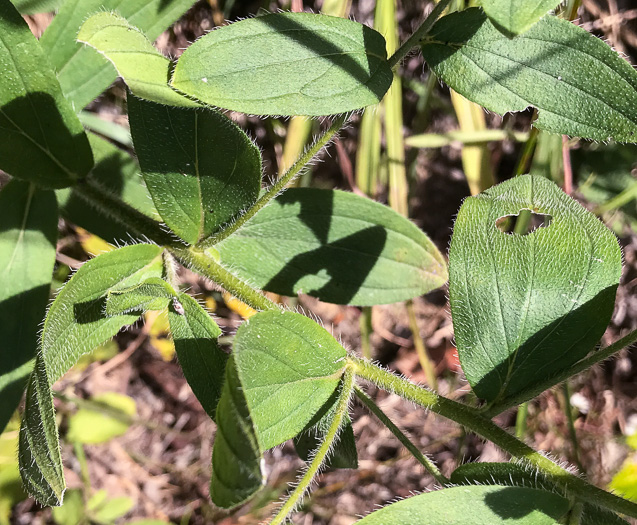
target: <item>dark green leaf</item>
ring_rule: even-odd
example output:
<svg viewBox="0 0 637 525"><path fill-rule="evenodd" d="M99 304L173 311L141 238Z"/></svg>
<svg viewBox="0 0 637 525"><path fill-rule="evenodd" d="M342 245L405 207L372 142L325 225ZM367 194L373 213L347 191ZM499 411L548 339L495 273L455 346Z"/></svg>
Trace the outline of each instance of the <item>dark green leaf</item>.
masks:
<svg viewBox="0 0 637 525"><path fill-rule="evenodd" d="M257 313L238 329L233 345L233 354L243 391L261 450L267 450L299 434L321 409L337 388L344 369L346 353L344 349L326 330L310 319L300 314L279 311Z"/></svg>
<svg viewBox="0 0 637 525"><path fill-rule="evenodd" d="M226 376L216 414L217 431L212 454L212 474L210 488L210 495L214 504L222 508L231 508L239 505L247 500L265 484L265 476L261 470L262 454L260 449L240 382L238 378L234 360L230 356L226 369Z"/></svg>
<svg viewBox="0 0 637 525"><path fill-rule="evenodd" d="M448 278L444 259L429 238L415 225L386 206L348 192L302 188L289 190L260 212L242 228L217 246L222 260L232 266L233 270L257 286L272 292L293 296L298 293L313 295L324 301L342 304L369 305L395 302L419 296L443 285Z"/></svg>
<svg viewBox="0 0 637 525"><path fill-rule="evenodd" d="M531 488L493 485L495 486L465 486L449 488L412 497L392 504L371 514L357 523L361 525L503 525L559 525L569 512L569 500L553 493Z"/></svg>
<svg viewBox="0 0 637 525"><path fill-rule="evenodd" d="M227 356L218 345L217 339L221 334L221 330L206 311L199 305L195 299L184 293L180 293L170 305L168 313L171 331L178 359L185 376L195 395L203 407L213 420L221 394L227 360Z"/></svg>
<svg viewBox="0 0 637 525"><path fill-rule="evenodd" d="M256 200L260 188L261 170L261 160L259 151L246 134L226 117L212 110L168 107L129 96L129 116L134 143L145 181L156 207L165 223L178 235L188 243L193 244L208 236Z"/></svg>
<svg viewBox="0 0 637 525"><path fill-rule="evenodd" d="M113 13L101 12L92 16L83 24L77 37L77 41L90 45L108 59L113 64L132 92L138 97L163 104L177 106L197 107L198 104L179 94L167 84L172 67L171 61L156 50L143 33L138 29L132 26L123 18Z"/></svg>
<svg viewBox="0 0 637 525"><path fill-rule="evenodd" d="M560 3L559 0L481 0L480 4L495 26L505 34L511 36L522 33L526 31L550 10L555 8Z"/></svg>
<svg viewBox="0 0 637 525"><path fill-rule="evenodd" d="M88 173L93 165L93 161L88 141L81 125L69 104L64 97L53 72L37 41L20 15L9 0L0 0L0 168L15 177L34 182L45 188L58 188L68 186Z"/></svg>
<svg viewBox="0 0 637 525"><path fill-rule="evenodd" d="M59 293L50 308L45 321L42 336L42 348L36 360L35 367L28 384L26 405L20 432L19 459L23 481L31 494L41 503L47 505L60 505L65 488L53 403L50 386L78 361L80 356L92 350L112 337L124 326L136 321L139 315L131 314L107 316L103 312L108 291L130 287L151 277L160 277L162 273L161 248L153 245L133 245L106 253L84 264Z"/></svg>
<svg viewBox="0 0 637 525"><path fill-rule="evenodd" d="M378 103L392 84L392 72L387 62L385 40L379 33L367 27L347 19L304 13L278 13L248 19L217 29L201 38L186 50L177 63L171 83L178 90L207 104L252 114L299 115L329 115L353 110Z"/></svg>
<svg viewBox="0 0 637 525"><path fill-rule="evenodd" d="M621 251L614 235L589 212L548 180L538 176L521 176L501 184L465 201L456 220L450 251L450 304L459 356L464 372L477 395L505 407L508 399L536 382L555 375L584 357L600 339L611 317L615 294L621 273ZM530 210L544 219L544 225L525 235L502 232L499 227L525 210Z"/></svg>
<svg viewBox="0 0 637 525"><path fill-rule="evenodd" d="M2 348L0 365L0 434L4 429L23 395L36 352L39 328L43 318L49 297L52 274L55 261L58 216L54 193L50 191L37 189L34 185L14 179L0 191L0 320L0 338Z"/></svg>
<svg viewBox="0 0 637 525"><path fill-rule="evenodd" d="M480 9L473 8L443 17L434 27L422 47L425 59L439 77L460 94L492 111L501 114L514 111L521 111L530 106L540 110L535 126L550 132L600 140L637 141L637 71L601 40L568 21L549 16L536 23L527 32L510 39L496 29Z"/></svg>
<svg viewBox="0 0 637 525"><path fill-rule="evenodd" d="M75 40L81 25L89 16L97 12L107 10L115 10L133 25L145 33L149 40L153 41L192 6L193 0L66 0L56 17L44 33L40 42L56 71L64 94L71 101L77 112L82 109L110 85L118 75L112 65L95 50L82 45Z"/></svg>

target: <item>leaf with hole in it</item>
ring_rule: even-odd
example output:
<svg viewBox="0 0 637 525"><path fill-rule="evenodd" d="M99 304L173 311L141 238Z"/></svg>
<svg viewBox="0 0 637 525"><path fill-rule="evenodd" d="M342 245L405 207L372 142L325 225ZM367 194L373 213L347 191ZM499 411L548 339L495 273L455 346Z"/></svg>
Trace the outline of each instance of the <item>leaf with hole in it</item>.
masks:
<svg viewBox="0 0 637 525"><path fill-rule="evenodd" d="M92 350L112 337L124 326L131 324L138 319L139 314L129 314L106 316L104 310L107 293L112 290L130 287L151 277L160 277L162 273L161 248L153 245L134 245L108 252L85 263L61 290L52 304L46 317L42 334L42 348L36 360L34 370L29 379L24 415L20 433L19 458L22 478L28 490L40 503L52 506L61 504L65 488L51 389L51 385L76 363L80 356Z"/></svg>
<svg viewBox="0 0 637 525"><path fill-rule="evenodd" d="M160 53L140 30L130 25L127 20L114 13L101 12L94 15L84 22L77 37L78 41L87 44L95 49L113 64L132 92L138 97L166 105L177 106L197 107L198 104L179 94L167 84L172 67L171 61Z"/></svg>
<svg viewBox="0 0 637 525"><path fill-rule="evenodd" d="M461 207L455 224L449 255L450 277L449 296L458 352L464 373L478 396L505 409L509 399L539 381L554 376L584 357L600 339L611 317L615 294L621 273L621 252L615 236L592 214L546 179L535 176L520 176L492 188L477 196L468 198ZM502 226L527 214L530 210L534 217L544 218L544 225L525 235L500 231ZM518 221L512 228L519 231Z"/></svg>
<svg viewBox="0 0 637 525"><path fill-rule="evenodd" d="M45 31L40 41L45 52L56 71L64 94L71 102L78 112L98 96L113 83L118 75L112 65L94 49L84 46L76 41L77 32L87 18L98 11L115 10L133 25L143 31L150 41L154 41L165 30L185 13L194 4L193 0L66 0L57 14Z"/></svg>
<svg viewBox="0 0 637 525"><path fill-rule="evenodd" d="M141 176L137 162L130 154L114 145L110 142L92 133L88 133L89 140L95 160L95 166L88 176L121 199L127 204L148 216L154 219L160 219ZM66 219L100 237L111 244L117 244L137 237L127 227L114 220L102 211L89 204L71 188L56 191L57 198L61 213Z"/></svg>
<svg viewBox="0 0 637 525"><path fill-rule="evenodd" d="M0 192L0 320L0 339L3 348L0 361L0 432L2 432L18 405L24 391L36 352L39 328L46 311L55 259L58 217L55 196L51 191L38 189L32 184L13 179Z"/></svg>
<svg viewBox="0 0 637 525"><path fill-rule="evenodd" d="M288 190L256 215L239 230L216 246L223 261L227 261L236 273L263 289L285 295L305 293L325 301L342 304L369 305L396 302L419 296L443 285L448 278L444 259L430 239L415 225L386 206L348 192L302 188Z"/></svg>
<svg viewBox="0 0 637 525"><path fill-rule="evenodd" d="M637 141L637 73L632 66L602 41L579 27L567 21L550 16L543 18L524 33L513 38L509 38L496 29L481 9L472 8L443 17L435 25L422 46L422 52L427 62L439 78L465 97L499 114L523 110L530 106L539 109L536 127L551 132L598 140Z"/></svg>
<svg viewBox="0 0 637 525"><path fill-rule="evenodd" d="M553 492L568 497L564 492L564 489L555 484L540 471L532 467L516 463L469 463L459 466L450 476L451 483L459 485L497 485L527 487ZM610 511L600 507L583 502L583 513L578 523L582 525L629 525L626 521Z"/></svg>
<svg viewBox="0 0 637 525"><path fill-rule="evenodd" d="M186 50L178 61L170 84L179 91L207 104L252 114L269 115L329 115L353 110L379 103L391 84L393 76L387 61L385 40L379 33L370 28L347 19L306 13L281 13L265 15L241 21L215 30L202 37Z"/></svg>
<svg viewBox="0 0 637 525"><path fill-rule="evenodd" d="M324 328L301 314L279 311L269 311L256 314L239 327L233 343L233 354L240 381L261 450L267 450L299 434L322 408L338 387L346 362L346 351Z"/></svg>
<svg viewBox="0 0 637 525"><path fill-rule="evenodd" d="M389 505L373 513L356 523L362 525L385 525L389 524L412 525L495 525L499 524L516 525L559 525L568 514L570 505L568 500L554 493L531 488L494 485L490 486L465 486L448 488L411 497Z"/></svg>
<svg viewBox="0 0 637 525"><path fill-rule="evenodd" d="M560 3L559 0L479 0L482 7L495 26L507 36L517 35L526 31L549 11L553 9Z"/></svg>
<svg viewBox="0 0 637 525"><path fill-rule="evenodd" d="M209 109L180 108L164 106L129 96L128 101L131 131L144 179L157 209L165 223L186 242L193 244L208 236L256 200L261 184L261 161L260 152L243 131L223 115Z"/></svg>
<svg viewBox="0 0 637 525"><path fill-rule="evenodd" d="M214 420L223 385L227 356L218 345L218 338L221 334L221 330L208 313L198 303L195 299L184 293L180 293L169 306L168 314L171 331L179 363L187 380L195 395L208 415Z"/></svg>
<svg viewBox="0 0 637 525"><path fill-rule="evenodd" d="M223 388L216 412L217 431L212 452L212 473L210 485L210 495L214 504L222 508L233 508L248 500L265 484L265 476L261 469L262 455L234 362L232 355L228 360Z"/></svg>
<svg viewBox="0 0 637 525"><path fill-rule="evenodd" d="M33 182L44 188L59 188L69 186L78 179L86 175L93 165L92 154L82 126L62 92L45 54L25 22L9 0L0 0L0 104L0 168L15 177Z"/></svg>
<svg viewBox="0 0 637 525"><path fill-rule="evenodd" d="M175 290L164 280L158 277L154 277L129 288L109 291L106 298L105 313L108 316L124 314L135 312L139 314L152 310L164 310L176 295Z"/></svg>

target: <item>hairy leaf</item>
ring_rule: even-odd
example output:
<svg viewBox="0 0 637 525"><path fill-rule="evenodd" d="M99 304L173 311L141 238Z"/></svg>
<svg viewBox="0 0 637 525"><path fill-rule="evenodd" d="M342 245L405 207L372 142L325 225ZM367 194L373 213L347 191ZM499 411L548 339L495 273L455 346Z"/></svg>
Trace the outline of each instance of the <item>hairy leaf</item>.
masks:
<svg viewBox="0 0 637 525"><path fill-rule="evenodd" d="M168 85L168 81L172 67L171 61L156 50L152 44L140 30L130 25L127 20L113 13L101 12L92 16L83 24L77 37L78 41L89 45L95 49L113 64L132 92L138 97L166 105L177 106L197 107L198 104L179 94Z"/></svg>
<svg viewBox="0 0 637 525"><path fill-rule="evenodd" d="M278 13L244 20L215 30L196 41L178 60L171 83L176 89L205 103L242 112L265 115L327 115L349 111L379 103L391 84L393 75L386 59L385 40L378 32L350 20L334 17L304 13Z"/></svg>
<svg viewBox="0 0 637 525"><path fill-rule="evenodd" d="M208 313L188 294L180 293L170 305L168 313L171 331L178 359L185 376L195 395L203 407L214 421L216 412L223 386L227 355L220 349L217 340L221 334L221 330Z"/></svg>
<svg viewBox="0 0 637 525"><path fill-rule="evenodd" d="M95 167L88 176L92 178L127 204L148 216L154 219L160 219L159 215L144 184L137 162L129 153L115 146L110 142L89 132L88 136L95 160ZM99 209L95 208L84 200L71 188L57 190L56 194L62 215L68 220L113 244L129 241L133 233L124 225L119 223Z"/></svg>
<svg viewBox="0 0 637 525"><path fill-rule="evenodd" d="M77 117L65 98L44 53L25 22L9 0L0 0L0 168L15 177L34 182L45 188L61 188L72 184L87 173L94 164L87 138Z"/></svg>
<svg viewBox="0 0 637 525"><path fill-rule="evenodd" d="M135 314L105 316L104 309L107 293L112 290L130 287L151 277L160 277L162 273L161 248L153 245L133 245L106 253L84 264L59 293L49 310L44 325L41 351L38 355L27 389L27 400L20 433L19 458L22 477L29 492L41 503L47 505L60 505L65 489L53 403L50 386L58 379L84 354L92 350L112 337L124 326L135 322L139 316Z"/></svg>
<svg viewBox="0 0 637 525"><path fill-rule="evenodd" d="M194 0L65 0L59 12L42 36L40 42L56 71L64 94L71 102L78 112L94 99L114 81L117 75L112 65L94 49L84 46L76 41L76 35L82 24L89 16L99 11L115 10L133 25L145 33L149 40L153 41L192 6Z"/></svg>
<svg viewBox="0 0 637 525"><path fill-rule="evenodd" d="M436 74L458 93L490 110L500 114L513 111L521 111L530 106L539 110L536 126L549 132L576 136L598 140L637 141L637 73L632 66L602 41L574 24L551 16L543 18L524 33L510 39L497 30L480 9L473 8L441 18L431 31L422 47L423 56Z"/></svg>
<svg viewBox="0 0 637 525"><path fill-rule="evenodd" d="M531 488L496 486L466 486L449 488L412 497L392 504L369 515L356 523L363 525L493 525L499 524L516 525L556 525L563 523L562 519L568 515L570 501L553 493Z"/></svg>
<svg viewBox="0 0 637 525"><path fill-rule="evenodd" d="M450 272L449 294L457 348L464 372L477 395L505 407L508 399L531 385L554 375L578 361L591 350L603 334L612 314L615 294L621 272L621 252L615 236L592 214L546 179L535 176L521 176L501 184L465 201L456 220L449 256ZM544 219L544 225L525 235L500 231L503 224L524 214L527 209Z"/></svg>
<svg viewBox="0 0 637 525"><path fill-rule="evenodd" d="M234 362L233 357L230 357L226 368L226 376L216 414L217 431L215 438L212 455L212 472L210 488L210 495L214 504L222 508L231 508L239 505L247 500L265 484L265 476L261 469L262 455Z"/></svg>
<svg viewBox="0 0 637 525"><path fill-rule="evenodd" d="M315 296L324 301L342 304L367 305L397 302L421 295L443 285L448 278L444 259L435 246L421 230L408 220L387 207L348 192L304 188L290 189L257 214L245 226L216 246L223 261L231 264L234 271L257 286L272 292L288 295L303 293Z"/></svg>
<svg viewBox="0 0 637 525"><path fill-rule="evenodd" d="M242 388L261 450L267 450L297 435L319 412L337 388L344 369L346 353L344 349L326 330L310 319L300 314L280 311L269 311L256 314L239 328L233 344L233 354Z"/></svg>
<svg viewBox="0 0 637 525"><path fill-rule="evenodd" d="M139 314L151 310L164 310L176 295L174 289L164 280L158 277L154 277L132 287L108 292L106 299L105 312L107 316L117 315L134 312Z"/></svg>
<svg viewBox="0 0 637 525"><path fill-rule="evenodd" d="M259 151L246 134L226 117L209 109L195 109L164 106L128 96L129 116L134 143L144 178L156 207L165 223L186 242L194 244L212 233L256 200L260 188L261 170L261 159Z"/></svg>
<svg viewBox="0 0 637 525"><path fill-rule="evenodd" d="M517 35L526 31L550 10L555 8L560 3L559 0L481 0L480 3L493 24L507 36Z"/></svg>
<svg viewBox="0 0 637 525"><path fill-rule="evenodd" d="M0 339L1 343L0 374L0 431L1 434L21 399L37 348L39 327L44 315L50 292L50 286L55 259L58 217L55 196L51 191L39 190L32 184L13 179L0 192Z"/></svg>

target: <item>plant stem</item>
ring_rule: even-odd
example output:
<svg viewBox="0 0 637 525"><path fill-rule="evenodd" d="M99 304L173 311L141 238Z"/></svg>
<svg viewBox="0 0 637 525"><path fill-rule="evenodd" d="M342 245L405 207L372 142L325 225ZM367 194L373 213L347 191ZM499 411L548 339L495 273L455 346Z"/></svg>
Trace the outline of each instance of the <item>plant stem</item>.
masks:
<svg viewBox="0 0 637 525"><path fill-rule="evenodd" d="M174 247L169 250L181 263L223 287L227 291L241 301L256 310L261 311L279 309L278 305L263 295L258 291L231 273L219 263L210 255L193 247Z"/></svg>
<svg viewBox="0 0 637 525"><path fill-rule="evenodd" d="M354 387L354 373L352 365L346 367L343 376L341 390L337 401L337 405L334 415L324 439L315 454L307 470L290 496L285 502L277 514L270 523L269 525L279 525L285 522L288 516L294 509L301 500L314 478L319 472L338 438L339 432L345 416L348 411L349 400Z"/></svg>
<svg viewBox="0 0 637 525"><path fill-rule="evenodd" d="M372 322L372 316L373 314L372 307L367 306L363 307L359 319L361 342L361 352L363 356L368 359L372 359L371 352L371 347L370 336L373 331Z"/></svg>
<svg viewBox="0 0 637 525"><path fill-rule="evenodd" d="M222 241L234 233L269 203L273 199L285 189L287 185L301 173L303 169L312 159L316 155L327 145L343 126L346 122L348 118L347 114L338 117L323 135L321 135L273 185L242 215L238 217L235 221L220 231L201 241L196 247L200 249L206 249Z"/></svg>
<svg viewBox="0 0 637 525"><path fill-rule="evenodd" d="M637 342L637 329L636 329L614 343L603 349L597 351L593 353L588 357L578 362L560 373L526 389L501 402L490 406L482 412L483 416L491 418L511 407L533 398L545 391L550 389L571 377L580 373L600 362L610 357L620 350L636 342Z"/></svg>
<svg viewBox="0 0 637 525"><path fill-rule="evenodd" d="M516 417L515 435L519 439L524 439L526 434L528 410L528 401L519 405L518 410Z"/></svg>
<svg viewBox="0 0 637 525"><path fill-rule="evenodd" d="M423 38L428 34L436 21L442 14L450 2L450 0L440 0L429 15L416 30L399 48L388 60L390 68L393 68L410 52L412 48L418 46Z"/></svg>
<svg viewBox="0 0 637 525"><path fill-rule="evenodd" d="M357 396L366 407L386 426L415 458L432 476L440 485L445 486L449 483L449 479L442 475L442 474L433 461L423 454L417 447L393 422L369 396L356 385L353 390Z"/></svg>
<svg viewBox="0 0 637 525"><path fill-rule="evenodd" d="M562 391L564 399L564 411L566 416L570 439L572 444L574 461L581 473L585 472L584 468L580 460L579 447L574 421L571 403L570 402L571 393L568 381L565 381L562 385Z"/></svg>
<svg viewBox="0 0 637 525"><path fill-rule="evenodd" d="M413 336L413 341L419 360L420 364L423 369L429 387L434 390L438 390L438 385L435 371L435 367L429 356L424 342L421 336L417 320L413 303L413 299L406 302L406 307L408 314L409 322L409 326Z"/></svg>
<svg viewBox="0 0 637 525"><path fill-rule="evenodd" d="M350 356L349 361L353 364L355 373L359 376L374 383L378 386L458 423L475 433L489 440L505 451L529 465L541 470L550 480L568 493L580 498L588 503L601 506L632 517L637 517L637 505L600 489L573 475L486 418L472 408L438 395L431 391L410 382L369 362Z"/></svg>

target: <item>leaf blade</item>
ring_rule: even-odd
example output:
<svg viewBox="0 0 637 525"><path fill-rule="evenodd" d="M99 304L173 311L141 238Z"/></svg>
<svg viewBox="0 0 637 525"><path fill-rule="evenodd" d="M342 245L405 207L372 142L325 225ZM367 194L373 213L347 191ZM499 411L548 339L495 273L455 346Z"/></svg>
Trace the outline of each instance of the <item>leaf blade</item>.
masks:
<svg viewBox="0 0 637 525"><path fill-rule="evenodd" d="M510 36L519 34L526 31L550 10L555 8L559 4L559 0L481 0L481 4L485 12L496 26L505 34Z"/></svg>

